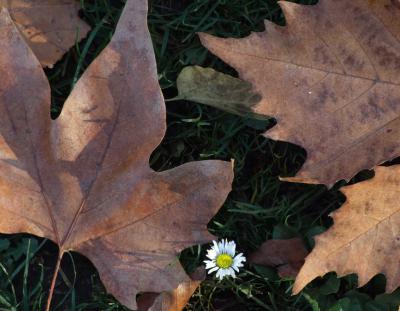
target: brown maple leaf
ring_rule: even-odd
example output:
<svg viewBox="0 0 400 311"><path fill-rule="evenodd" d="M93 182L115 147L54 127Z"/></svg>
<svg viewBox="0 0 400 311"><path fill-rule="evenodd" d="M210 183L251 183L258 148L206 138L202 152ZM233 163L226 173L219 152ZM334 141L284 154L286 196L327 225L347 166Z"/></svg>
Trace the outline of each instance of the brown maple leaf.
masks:
<svg viewBox="0 0 400 311"><path fill-rule="evenodd" d="M400 248L400 207L398 198L400 182L400 165L388 167L378 167L374 178L363 182L344 187L343 191L347 198L345 204L337 211L333 213L334 225L326 232L316 237L316 246L308 257L298 275L292 292L297 293L308 283L318 276L322 276L330 271L336 271L339 276L354 273L358 274L359 286L363 286L375 275L381 273L385 274L387 279L386 292L393 292L400 284L400 268L399 264Z"/></svg>
<svg viewBox="0 0 400 311"><path fill-rule="evenodd" d="M204 161L189 163L164 172L155 172L149 166L149 156L163 138L165 131L165 106L158 83L155 59L146 23L147 0L128 0L114 36L109 44L87 69L72 91L59 118L54 121L50 120L50 88L41 66L14 25L7 11L3 9L0 14L0 76L2 80L0 92L0 233L25 232L50 239L59 245L60 250L57 271L63 254L68 251L77 251L88 257L95 265L107 290L128 307L136 308L135 296L139 292L154 292L171 291L188 278L175 255L185 247L209 241L212 237L205 226L224 201L230 190L233 176L232 164L221 161Z"/></svg>
<svg viewBox="0 0 400 311"><path fill-rule="evenodd" d="M348 180L361 170L371 168L400 154L398 139L400 132L400 11L392 0L367 1L363 0L321 0L314 7L287 2L279 2L286 16L287 26L282 27L266 21L264 33L254 33L245 39L222 39L201 33L202 43L213 53L235 68L243 79L253 84L256 92L262 95L262 100L252 108L253 112L276 117L278 124L264 136L287 141L303 146L307 152L307 161L295 177L288 180L312 183L322 183L330 186L340 179Z"/></svg>
<svg viewBox="0 0 400 311"><path fill-rule="evenodd" d="M293 238L291 239L281 240L275 239L264 242L256 252L252 253L249 257L249 262L256 264L270 266L276 266L280 277L295 277L303 264L304 260L308 253L301 238Z"/></svg>
<svg viewBox="0 0 400 311"><path fill-rule="evenodd" d="M78 0L0 0L0 6L8 9L10 14L27 41L33 51L41 63L43 67L52 67L57 60L72 46L78 41L85 37L90 29L88 25L78 17L78 12L80 8Z"/></svg>

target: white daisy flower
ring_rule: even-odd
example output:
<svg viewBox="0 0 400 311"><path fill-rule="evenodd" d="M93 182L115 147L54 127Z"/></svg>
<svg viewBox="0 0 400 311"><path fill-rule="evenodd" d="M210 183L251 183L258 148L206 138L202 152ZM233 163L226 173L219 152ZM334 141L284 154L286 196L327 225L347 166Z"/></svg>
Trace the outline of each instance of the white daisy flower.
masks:
<svg viewBox="0 0 400 311"><path fill-rule="evenodd" d="M234 241L229 241L229 243L226 239L219 242L213 241L213 246L207 252L207 257L211 260L205 260L204 262L206 265L206 269L209 269L208 274L217 271L216 276L221 280L226 276L232 276L234 279L236 276L235 272L239 272L239 268L244 266L243 264L246 260L242 253L235 256L236 249L236 245Z"/></svg>

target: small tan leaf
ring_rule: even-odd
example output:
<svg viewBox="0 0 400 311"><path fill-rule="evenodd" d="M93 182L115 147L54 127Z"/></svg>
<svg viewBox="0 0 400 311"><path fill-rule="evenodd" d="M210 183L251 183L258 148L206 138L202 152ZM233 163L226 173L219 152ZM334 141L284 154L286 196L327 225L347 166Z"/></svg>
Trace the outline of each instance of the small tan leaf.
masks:
<svg viewBox="0 0 400 311"><path fill-rule="evenodd" d="M51 239L60 246L60 259L66 251L77 251L88 257L95 265L107 290L128 307L136 309L136 295L140 292L158 292L171 291L189 279L176 258L177 253L188 246L207 242L214 237L208 233L206 225L222 204L230 190L233 177L232 164L224 161L203 161L188 163L168 171L156 172L149 167L149 157L165 135L165 105L158 82L155 58L147 26L147 0L128 0L111 42L91 64L74 87L59 118L54 121L50 120L50 88L46 77L38 61L13 23L6 9L2 9L0 15L0 76L2 80L0 87L0 233L24 232Z"/></svg>
<svg viewBox="0 0 400 311"><path fill-rule="evenodd" d="M390 0L368 1L364 0L320 0L317 5L301 5L284 1L280 3L286 18L287 26L282 27L267 21L263 33L254 33L245 39L222 39L201 33L201 40L208 49L236 69L243 79L251 83L262 96L262 100L252 108L253 112L276 117L278 124L266 136L279 140L287 141L303 146L307 152L307 160L297 176L288 180L311 183L322 183L330 186L340 179L348 180L361 170L371 168L400 154L400 145L398 141L400 129L400 9Z"/></svg>
<svg viewBox="0 0 400 311"><path fill-rule="evenodd" d="M153 295L149 294L143 298L150 301L154 300L149 308L142 307L141 310L140 306L143 300L139 301L139 311L182 311L188 302L189 300L200 284L205 278L206 273L204 268L198 268L194 273L190 275L191 279L188 281L181 283L174 291L170 292L164 292L154 299Z"/></svg>
<svg viewBox="0 0 400 311"><path fill-rule="evenodd" d="M58 61L64 53L78 41L85 37L90 29L88 25L78 17L78 12L80 8L79 1L72 0L0 0L0 6L8 9L10 14L27 41L33 51L41 63L43 67L52 67L56 61Z"/></svg>
<svg viewBox="0 0 400 311"><path fill-rule="evenodd" d="M162 294L156 293L142 293L140 297L138 298L137 299L137 305L138 307L136 311L149 311L149 310L155 302L155 300Z"/></svg>
<svg viewBox="0 0 400 311"><path fill-rule="evenodd" d="M197 66L191 66L183 68L177 79L178 99L189 100L211 106L241 116L251 117L259 119L265 119L265 116L254 113L251 108L259 102L261 98L260 95L254 92L250 83L219 72L211 68L205 68Z"/></svg>
<svg viewBox="0 0 400 311"><path fill-rule="evenodd" d="M148 311L182 311L188 302L191 297L198 287L202 281L187 281L189 282L182 283L171 293L163 293L156 299L154 305Z"/></svg>
<svg viewBox="0 0 400 311"><path fill-rule="evenodd" d="M249 262L256 264L270 266L276 266L281 277L295 277L303 264L304 260L308 253L301 238L291 238L293 239L281 240L269 240L263 243L260 248L249 256Z"/></svg>
<svg viewBox="0 0 400 311"><path fill-rule="evenodd" d="M400 176L400 165L388 167L378 167L374 178L363 182L344 187L343 191L347 198L345 204L333 214L334 225L326 232L316 237L316 246L308 257L298 275L292 292L297 293L316 277L321 276L331 271L336 271L339 276L354 273L358 273L359 286L363 286L376 274L382 273L387 277L386 292L393 292L400 284L400 267L399 263L400 251L400 206L399 202Z"/></svg>

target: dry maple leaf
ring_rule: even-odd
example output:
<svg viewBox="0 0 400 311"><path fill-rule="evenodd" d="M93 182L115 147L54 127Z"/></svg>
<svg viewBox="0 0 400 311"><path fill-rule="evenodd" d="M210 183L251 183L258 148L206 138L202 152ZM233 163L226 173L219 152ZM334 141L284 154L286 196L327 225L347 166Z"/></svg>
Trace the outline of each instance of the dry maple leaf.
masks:
<svg viewBox="0 0 400 311"><path fill-rule="evenodd" d="M276 266L279 274L282 277L295 277L303 264L304 260L308 253L301 238L294 238L290 239L282 240L275 239L264 242L256 252L252 253L249 257L249 262L256 264L270 266Z"/></svg>
<svg viewBox="0 0 400 311"><path fill-rule="evenodd" d="M400 11L392 0L371 1L361 0L321 0L314 7L286 2L279 2L286 16L287 26L282 27L267 21L265 33L254 33L245 39L222 39L201 33L202 43L212 52L237 69L243 79L253 84L256 90L264 98L252 108L257 113L277 117L278 124L265 136L275 139L287 141L303 146L309 154L306 163L295 177L288 180L312 183L322 183L330 186L340 179L348 180L358 172L375 166L400 154L398 139L400 133Z"/></svg>
<svg viewBox="0 0 400 311"><path fill-rule="evenodd" d="M164 172L155 172L148 165L150 154L160 142L165 132L165 106L158 83L155 59L147 26L147 0L128 0L112 41L88 68L76 85L66 102L60 117L53 122L50 118L50 88L41 66L14 25L7 11L3 9L0 15L0 76L2 80L0 92L0 216L0 233L25 232L53 240L60 248L59 264L64 252L72 250L82 253L94 263L107 290L128 307L136 308L135 296L139 291L148 292L171 291L188 278L176 258L176 253L188 246L209 241L212 237L207 230L206 225L229 193L233 176L231 163L221 161L204 161L189 163Z"/></svg>
<svg viewBox="0 0 400 311"><path fill-rule="evenodd" d="M85 37L90 29L86 23L78 17L78 13L80 6L78 0L0 0L0 6L8 9L13 19L24 36L33 51L43 66L52 67L57 60L72 46L78 41Z"/></svg>
<svg viewBox="0 0 400 311"><path fill-rule="evenodd" d="M400 249L400 207L399 203L400 165L388 167L378 167L374 178L363 182L344 187L343 191L347 198L345 204L337 211L333 213L334 225L326 232L316 237L316 246L308 257L298 275L292 292L297 293L308 283L318 276L322 276L330 271L336 271L339 276L354 273L358 274L359 286L363 286L375 275L381 273L385 274L387 279L386 292L393 292L400 284L400 267L399 263Z"/></svg>

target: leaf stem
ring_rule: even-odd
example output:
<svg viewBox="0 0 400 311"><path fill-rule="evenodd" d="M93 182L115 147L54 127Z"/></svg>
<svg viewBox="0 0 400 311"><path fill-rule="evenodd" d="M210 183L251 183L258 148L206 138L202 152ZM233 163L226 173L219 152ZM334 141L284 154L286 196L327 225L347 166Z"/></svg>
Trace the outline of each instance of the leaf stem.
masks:
<svg viewBox="0 0 400 311"><path fill-rule="evenodd" d="M53 276L52 281L50 287L49 293L47 301L46 311L50 311L51 304L53 296L57 278L59 273L61 262L64 252L64 251L60 249L57 260Z"/></svg>

